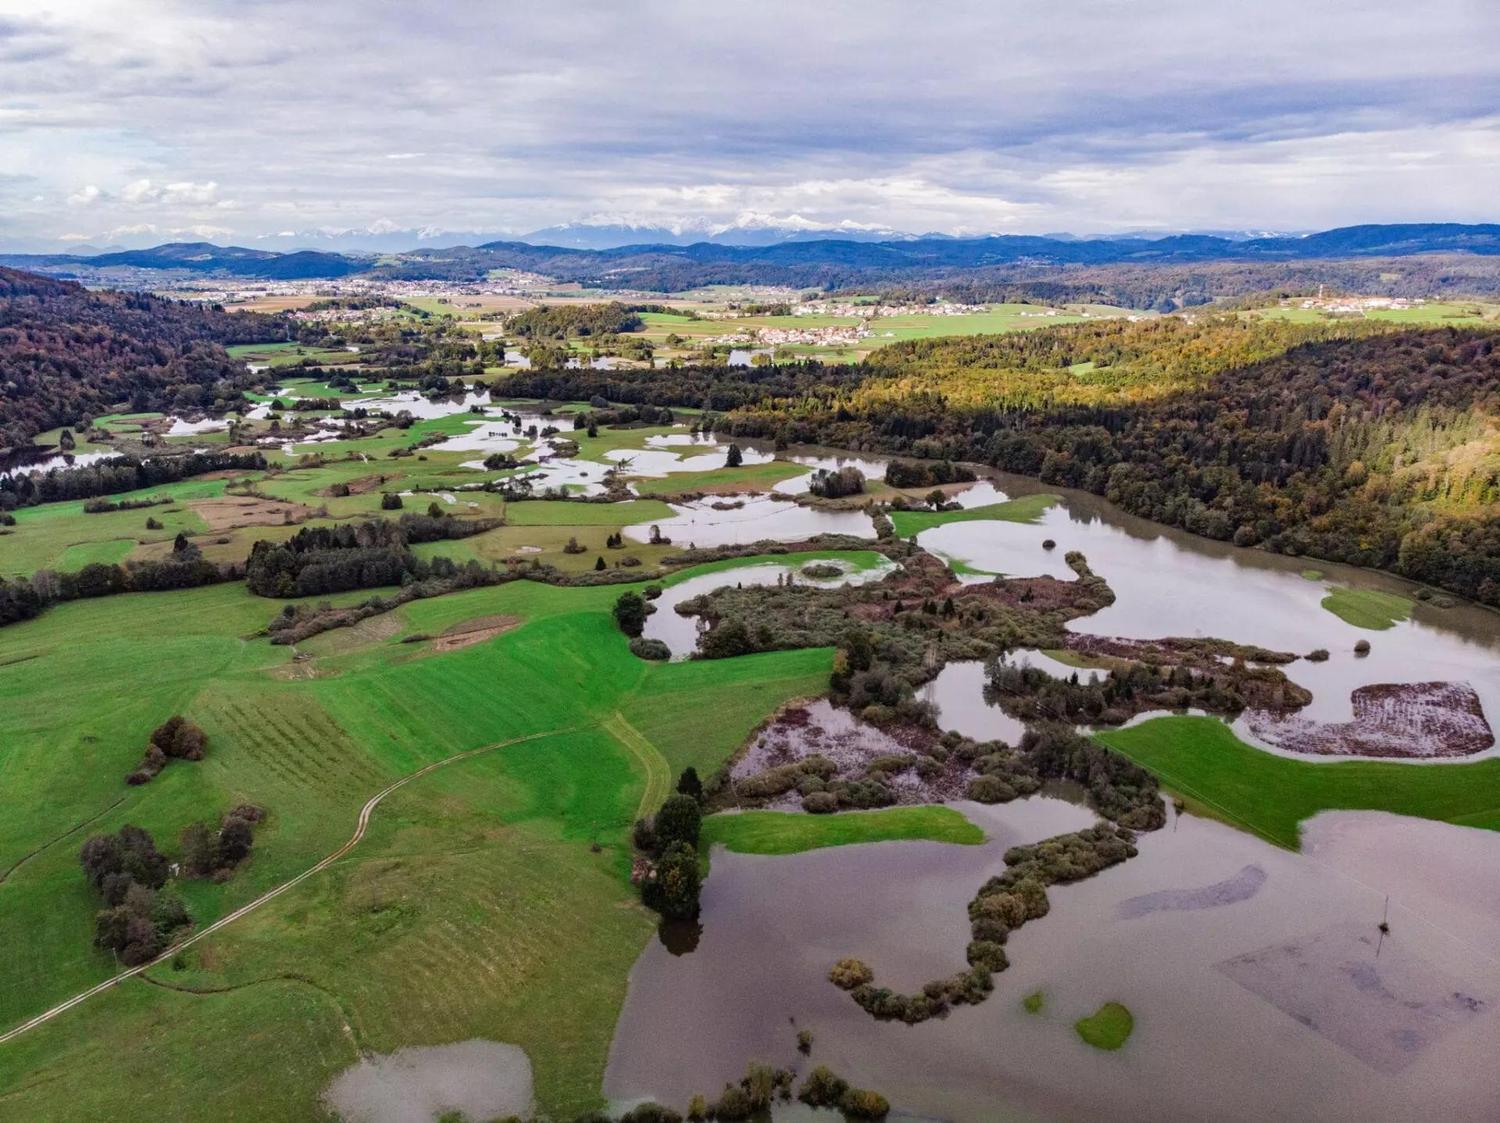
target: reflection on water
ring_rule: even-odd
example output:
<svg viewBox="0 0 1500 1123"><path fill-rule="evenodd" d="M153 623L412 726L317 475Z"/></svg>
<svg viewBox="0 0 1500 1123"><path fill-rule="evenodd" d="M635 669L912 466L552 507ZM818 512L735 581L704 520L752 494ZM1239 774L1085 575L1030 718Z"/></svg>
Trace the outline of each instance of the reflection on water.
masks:
<svg viewBox="0 0 1500 1123"><path fill-rule="evenodd" d="M653 1096L676 1103L739 1075L749 1058L790 1065L796 1057L791 1021L816 1033L814 1057L856 1083L882 1089L900 1109L963 1123L1022 1117L1065 1119L1351 1120L1492 1119L1500 1115L1500 1085L1491 1062L1500 1052L1500 971L1489 950L1500 940L1500 835L1406 819L1393 842L1390 816L1340 813L1320 816L1307 826L1307 854L1292 854L1210 820L1180 819L1140 839L1140 857L1086 881L1049 890L1051 912L1010 938L1011 963L988 1002L915 1027L873 1021L825 980L828 966L843 954L864 957L892 987L906 988L963 966L968 900L985 878L1002 869L1005 847L1086 825L1090 814L1056 800L1032 799L996 808L964 807L991 836L982 848L891 842L770 858L717 852L704 891L703 938L695 954L678 960L653 943L637 962L612 1048L605 1091L613 1097ZM1273 957L1257 970L1258 994L1221 967L1267 948L1303 947L1304 993L1316 996L1311 1012L1277 1005L1290 968ZM1080 1042L1071 1024L1106 1001L1123 1002L1135 1015L1136 1031L1121 1053L1101 1053ZM1440 979L1478 1005L1463 1013L1432 1015L1370 997L1385 983L1406 1002L1446 1004L1431 982ZM1416 1059L1394 1071L1372 1067L1367 1042L1399 1041ZM1041 1014L1025 1013L1020 998L1040 990L1047 998ZM1143 899L1197 906L1120 910ZM1388 892L1390 933L1375 955ZM1433 1017L1453 1024L1433 1034Z"/></svg>
<svg viewBox="0 0 1500 1123"><path fill-rule="evenodd" d="M1000 740L1014 747L1025 731L1024 723L985 701L983 690L986 679L984 661L951 662L922 688L921 698L936 707L938 726L944 730L956 732L978 741Z"/></svg>

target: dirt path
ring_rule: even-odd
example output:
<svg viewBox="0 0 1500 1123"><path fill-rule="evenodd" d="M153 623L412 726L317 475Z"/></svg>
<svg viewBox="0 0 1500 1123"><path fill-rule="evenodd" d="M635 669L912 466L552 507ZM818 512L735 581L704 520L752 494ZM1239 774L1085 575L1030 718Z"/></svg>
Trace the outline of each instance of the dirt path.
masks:
<svg viewBox="0 0 1500 1123"><path fill-rule="evenodd" d="M360 810L354 832L346 842L304 872L277 886L174 945L152 960L125 970L14 1027L0 1035L0 1044L4 1044L76 1007L89 999L169 959L186 948L206 938L326 869L349 853L364 837L373 812L383 799L406 784L442 767L491 751L527 742L577 731L580 727L570 727L528 735L462 752L432 763L390 784L371 797ZM652 787L653 779L648 765L648 790ZM665 773L666 762L656 753Z"/></svg>

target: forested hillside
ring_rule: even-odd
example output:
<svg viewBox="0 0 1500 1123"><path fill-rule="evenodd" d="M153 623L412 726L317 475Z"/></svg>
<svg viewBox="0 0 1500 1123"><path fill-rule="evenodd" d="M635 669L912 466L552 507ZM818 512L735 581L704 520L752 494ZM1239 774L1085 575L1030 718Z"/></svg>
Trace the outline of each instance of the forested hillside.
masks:
<svg viewBox="0 0 1500 1123"><path fill-rule="evenodd" d="M227 356L223 344L275 340L284 337L285 326L270 317L224 311L138 293L92 292L79 285L0 268L0 446L26 444L38 433L63 425L74 425L121 405L134 410L207 408L220 399L237 398L247 375L243 364Z"/></svg>
<svg viewBox="0 0 1500 1123"><path fill-rule="evenodd" d="M719 433L979 462L1103 495L1134 513L1237 544L1385 568L1499 606L1500 597L1500 334L1483 332L1253 324L1227 318L1096 324L1004 336L923 341L880 349L863 366L842 371L809 363L756 372L738 370L531 372L513 381L518 393L696 406L726 411Z"/></svg>

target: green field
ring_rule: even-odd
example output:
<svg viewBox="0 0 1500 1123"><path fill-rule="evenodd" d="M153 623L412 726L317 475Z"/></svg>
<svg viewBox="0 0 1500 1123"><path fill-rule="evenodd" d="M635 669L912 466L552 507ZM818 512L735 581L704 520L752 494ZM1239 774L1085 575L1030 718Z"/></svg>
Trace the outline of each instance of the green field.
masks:
<svg viewBox="0 0 1500 1123"><path fill-rule="evenodd" d="M185 894L200 926L305 869L350 837L361 802L394 779L458 753L495 746L401 788L375 811L368 835L348 857L166 965L95 998L0 1050L0 1094L17 1118L230 1118L253 1101L258 1119L309 1119L324 1083L360 1053L481 1036L520 1043L534 1060L540 1103L562 1115L594 1104L628 969L655 926L628 884L628 826L687 763L708 774L779 704L825 690L832 653L818 649L703 663L647 664L630 655L607 613L620 588L567 589L522 582L409 604L392 615L397 629L347 630L294 665L289 650L252 637L280 607L233 585L65 604L0 634L0 860L0 936L13 951L0 968L0 1025L10 1025L111 974L112 962L89 944L94 901L77 867L77 847L88 834L132 822L147 827L170 852L184 824L248 800L270 808L250 861L228 884L190 883ZM211 738L206 761L175 764L144 788L123 785L153 726L174 711L191 715ZM399 638L487 616L518 617L520 627L444 655ZM141 1038L171 1063L142 1063Z"/></svg>
<svg viewBox="0 0 1500 1123"><path fill-rule="evenodd" d="M953 336L1008 333L1144 313L1103 305L1069 305L1054 307L1029 304L994 304L982 311L939 315L916 313L869 317L824 315L735 315L697 318L681 313L650 312L640 314L645 326L640 334L651 341L662 355L683 354L711 339L769 329L807 330L827 327L856 328L863 322L870 334L846 344L806 343L774 344L777 354L854 361L881 347L906 340ZM685 342L680 347L669 348L666 341L673 334ZM700 311L724 305L703 304ZM758 343L740 346L763 346Z"/></svg>
<svg viewBox="0 0 1500 1123"><path fill-rule="evenodd" d="M971 521L998 520L1033 524L1039 522L1043 513L1054 504L1060 501L1060 497L1050 493L1038 493L990 505L951 511L891 511L889 516L899 537L908 538L936 526Z"/></svg>
<svg viewBox="0 0 1500 1123"><path fill-rule="evenodd" d="M942 806L913 806L866 812L847 812L839 815L817 816L788 812L754 811L714 815L704 821L703 835L704 845L719 844L734 852L769 855L785 855L824 847L873 842L922 840L976 846L984 841L984 833L956 810Z"/></svg>
<svg viewBox="0 0 1500 1123"><path fill-rule="evenodd" d="M1217 717L1164 716L1133 727L1096 733L1098 741L1132 758L1158 776L1164 786L1179 794L1193 812L1220 819L1294 851L1300 847L1300 823L1323 810L1378 810L1483 829L1500 830L1500 759L1426 766L1375 761L1306 762L1271 754L1244 743Z"/></svg>
<svg viewBox="0 0 1500 1123"><path fill-rule="evenodd" d="M305 345L292 342L229 345L226 350L232 357L241 359L250 364L264 364L272 369L298 365L307 359L324 366L360 362L360 354L341 348L327 348ZM310 394L306 396L324 396Z"/></svg>
<svg viewBox="0 0 1500 1123"><path fill-rule="evenodd" d="M1321 603L1321 607L1353 626L1370 630L1385 630L1409 618L1414 602L1406 597L1377 590L1333 587Z"/></svg>
<svg viewBox="0 0 1500 1123"><path fill-rule="evenodd" d="M1477 301L1432 301L1406 308L1372 308L1356 313L1331 313L1318 308L1302 308L1298 299L1287 305L1253 309L1240 314L1246 317L1276 319L1299 323L1322 323L1352 319L1365 319L1389 323L1436 327L1470 324L1493 323L1500 320L1500 304Z"/></svg>

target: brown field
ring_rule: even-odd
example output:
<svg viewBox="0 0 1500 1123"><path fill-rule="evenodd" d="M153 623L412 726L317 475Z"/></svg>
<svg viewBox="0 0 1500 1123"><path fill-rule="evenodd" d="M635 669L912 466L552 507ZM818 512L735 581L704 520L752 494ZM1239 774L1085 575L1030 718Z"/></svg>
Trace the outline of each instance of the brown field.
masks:
<svg viewBox="0 0 1500 1123"><path fill-rule="evenodd" d="M250 526L275 526L286 525L290 522L301 522L313 514L311 509L297 503L262 499L250 496L226 496L217 498L190 501L186 505L204 520L208 533L215 534Z"/></svg>

